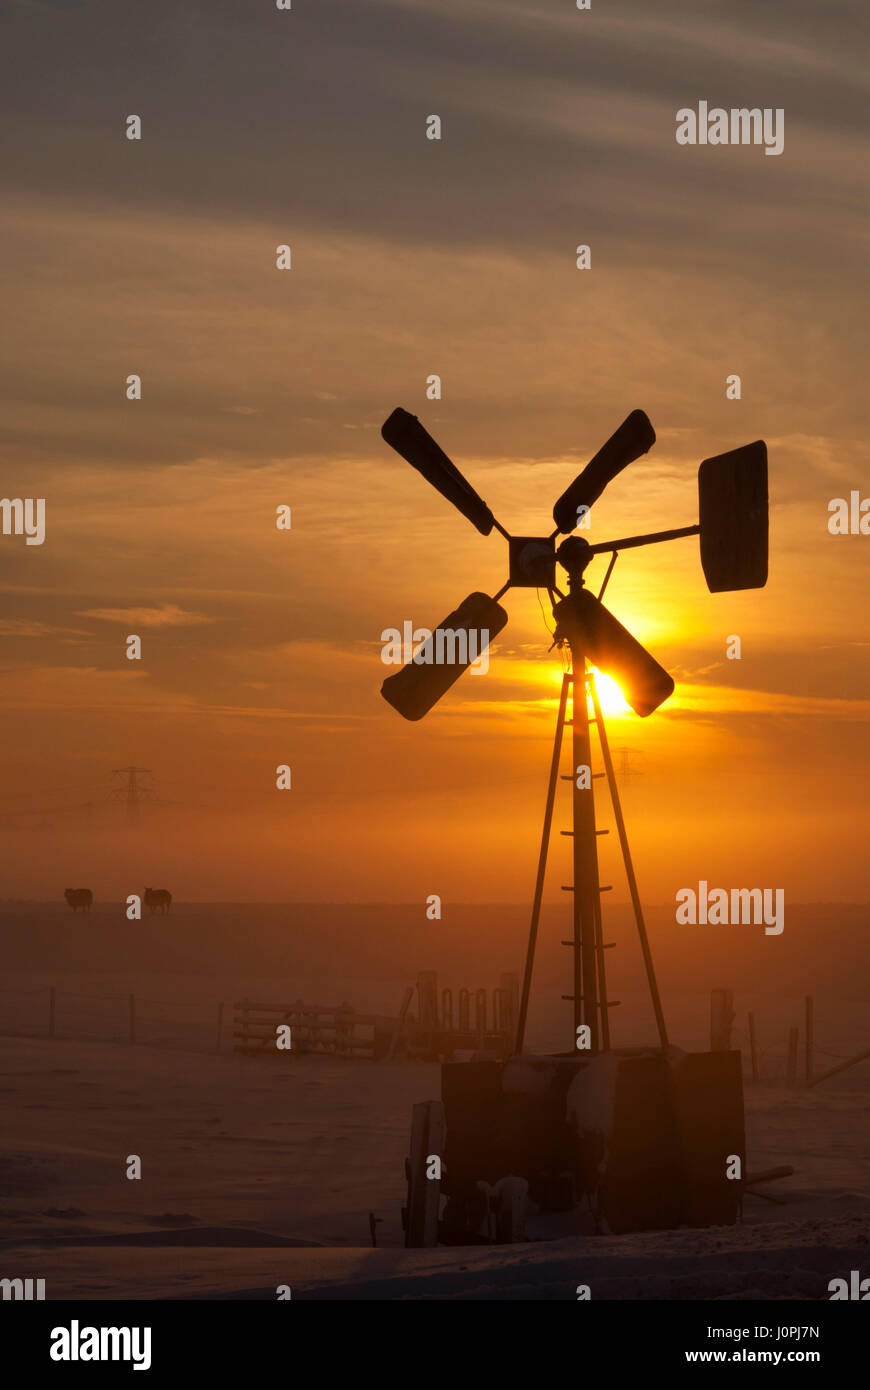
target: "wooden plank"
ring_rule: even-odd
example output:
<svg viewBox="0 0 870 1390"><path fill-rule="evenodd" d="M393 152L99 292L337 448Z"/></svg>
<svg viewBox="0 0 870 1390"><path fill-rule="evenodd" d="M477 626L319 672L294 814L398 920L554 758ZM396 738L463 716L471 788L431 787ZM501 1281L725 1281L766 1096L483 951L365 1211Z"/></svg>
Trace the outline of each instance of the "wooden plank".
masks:
<svg viewBox="0 0 870 1390"><path fill-rule="evenodd" d="M836 1066L813 1077L807 1085L815 1085L841 1072L862 1061L870 1059L870 1050L867 1050L841 1062Z"/></svg>
<svg viewBox="0 0 870 1390"><path fill-rule="evenodd" d="M711 993L710 1036L710 1052L724 1052L732 1050L731 1035L732 1024L735 1016L733 1009L733 991L724 989L714 989Z"/></svg>
<svg viewBox="0 0 870 1390"><path fill-rule="evenodd" d="M782 1179L793 1175L795 1171L791 1165L784 1165L753 1173L748 1173L743 1180L746 1186Z"/></svg>
<svg viewBox="0 0 870 1390"><path fill-rule="evenodd" d="M437 1246L438 1236L438 1221L440 1209L441 1180L437 1179L424 1178L426 1195L425 1202L425 1214L424 1243L427 1248ZM428 1133L428 1155L436 1155L443 1160L446 1131L445 1110L441 1100L429 1102Z"/></svg>
<svg viewBox="0 0 870 1390"><path fill-rule="evenodd" d="M811 1082L813 1070L814 1032L814 1019L813 1000L812 996L805 996L805 1057L804 1061L805 1079L808 1086Z"/></svg>
<svg viewBox="0 0 870 1390"><path fill-rule="evenodd" d="M298 1056L302 1049L282 1050L275 1048L265 1048L261 1045L246 1045L244 1041L233 1044L233 1051L237 1053L263 1057L271 1056L286 1057ZM352 1060L373 1060L374 1056L372 1043L361 1043L354 1046ZM306 1056L314 1054L321 1055L336 1056L335 1050L331 1047L316 1045L306 1046L304 1050Z"/></svg>
<svg viewBox="0 0 870 1390"><path fill-rule="evenodd" d="M318 1037L298 1039L294 1032L292 1049L276 1049L287 1053L305 1050L309 1051L316 1047L330 1051L335 1051L334 1039ZM231 1035L234 1039L249 1043L252 1049L261 1049L276 1041L276 1035L271 1033L263 1035L252 1035L244 1030L234 1030ZM351 1040L352 1047L356 1049L372 1049L376 1039L372 1038L355 1038Z"/></svg>
<svg viewBox="0 0 870 1390"><path fill-rule="evenodd" d="M307 1029L303 1026L294 1026L292 1030L292 1039L307 1042L317 1038L322 1038L331 1045L337 1040L347 1037L347 1033L327 1027L316 1029ZM273 1026L267 1025L250 1025L246 1028L236 1028L233 1036L247 1036L253 1040L260 1039L270 1039L276 1036L278 1027L291 1025L277 1024ZM373 1028L367 1036L358 1036L355 1040L370 1043L374 1038Z"/></svg>
<svg viewBox="0 0 870 1390"><path fill-rule="evenodd" d="M285 1004L271 1004L244 1000L235 1003L233 1007L237 1010L246 1010L250 1012L264 1012L270 1014L311 1014L330 1015L347 1013L349 1011L340 1005L327 1006L311 1004L305 1004L299 1001L291 1005Z"/></svg>
<svg viewBox="0 0 870 1390"><path fill-rule="evenodd" d="M260 1033L240 1029L233 1032L233 1037L250 1042L253 1048L254 1044L261 1048L264 1044L275 1040L276 1034L272 1032ZM279 1049L283 1051L301 1050L295 1046L297 1042L309 1050L319 1043L323 1050L334 1050L334 1038L300 1038L294 1033L294 1049ZM370 1049L374 1046L374 1038L355 1038L345 1045L357 1049L361 1048Z"/></svg>
<svg viewBox="0 0 870 1390"><path fill-rule="evenodd" d="M795 1085L797 1081L798 1049L799 1039L799 1030L793 1027L789 1030L787 1060L787 1082L791 1085Z"/></svg>
<svg viewBox="0 0 870 1390"><path fill-rule="evenodd" d="M437 1244L437 1227L440 1204L440 1180L425 1177L430 1155L443 1156L445 1129L444 1107L442 1101L429 1101L415 1104L412 1111L412 1124L408 1176L409 1185L405 1245L409 1248L427 1248Z"/></svg>
<svg viewBox="0 0 870 1390"><path fill-rule="evenodd" d="M749 1029L750 1058L751 1072L751 1078L753 1082L757 1082L759 1078L758 1056L754 1014L750 1012L748 1015Z"/></svg>

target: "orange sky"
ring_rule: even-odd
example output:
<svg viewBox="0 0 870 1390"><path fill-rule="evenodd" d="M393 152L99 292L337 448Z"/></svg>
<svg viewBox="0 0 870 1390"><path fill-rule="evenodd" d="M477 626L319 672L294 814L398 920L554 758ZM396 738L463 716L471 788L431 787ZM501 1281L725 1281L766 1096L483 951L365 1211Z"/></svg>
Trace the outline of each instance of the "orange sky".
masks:
<svg viewBox="0 0 870 1390"><path fill-rule="evenodd" d="M162 2L148 41L100 2L75 17L49 5L14 5L18 37L44 65L43 102L12 74L5 94L21 129L0 218L11 282L3 365L4 495L47 498L46 544L0 536L0 707L2 895L53 898L80 881L104 899L163 882L180 898L523 901L532 890L560 666L533 591L513 592L487 676L464 678L422 724L408 725L381 700L380 631L408 620L432 627L475 588L494 593L507 577L506 546L496 533L484 540L380 440L379 427L396 404L415 412L513 533L549 532L552 502L633 407L648 411L659 437L654 449L615 480L593 512L592 540L696 522L699 460L758 437L768 441L772 502L770 583L760 592L709 595L693 538L620 556L606 602L677 680L675 696L650 719L613 718L611 743L633 750L625 803L643 895L659 903L694 882L785 887L787 900L865 901L869 540L827 534L827 501L867 484L863 412L858 71L842 28L821 54L811 16L795 17L789 33L751 8L622 6L577 40L577 16L560 5L367 3L368 28L348 5L325 0L283 31L222 4L205 6L198 37ZM786 109L786 151L680 149L673 140L673 111L706 98ZM150 767L159 798L134 834L105 798L117 766ZM446 138L434 149L423 136L428 111L444 111ZM141 146L122 138L126 111L143 113ZM277 243L293 244L293 271L273 268ZM274 791L276 764L293 766L293 791ZM592 244L592 271L574 269L573 247ZM143 636L143 661L123 658L129 632ZM142 402L123 398L129 372L142 374ZM292 506L292 532L274 529L275 506ZM724 399L729 372L742 375L743 400ZM442 375L443 400L425 400L428 374ZM727 635L742 637L742 661L725 660ZM328 60L333 81L323 92L310 74Z"/></svg>

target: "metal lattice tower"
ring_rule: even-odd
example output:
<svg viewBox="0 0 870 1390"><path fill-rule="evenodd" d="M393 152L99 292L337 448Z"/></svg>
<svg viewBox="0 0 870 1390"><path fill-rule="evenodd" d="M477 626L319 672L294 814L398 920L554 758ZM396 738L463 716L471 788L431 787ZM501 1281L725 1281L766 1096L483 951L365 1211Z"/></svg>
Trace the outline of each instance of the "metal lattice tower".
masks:
<svg viewBox="0 0 870 1390"><path fill-rule="evenodd" d="M152 785L140 783L139 777L143 776L151 778L153 775L149 769L133 766L128 766L113 770L113 776L125 778L124 784L110 791L110 800L124 804L127 823L131 826L138 826L140 818L140 808L143 801L154 802L154 793Z"/></svg>

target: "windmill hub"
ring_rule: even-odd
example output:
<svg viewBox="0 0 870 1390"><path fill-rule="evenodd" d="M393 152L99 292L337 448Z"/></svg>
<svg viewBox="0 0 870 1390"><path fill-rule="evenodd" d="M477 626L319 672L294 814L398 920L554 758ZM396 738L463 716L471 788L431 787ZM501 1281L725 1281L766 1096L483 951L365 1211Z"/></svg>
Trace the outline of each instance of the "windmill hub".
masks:
<svg viewBox="0 0 870 1390"><path fill-rule="evenodd" d="M556 552L556 558L567 572L572 585L575 583L584 584L583 573L593 557L592 547L586 539L576 536L572 536L561 543Z"/></svg>
<svg viewBox="0 0 870 1390"><path fill-rule="evenodd" d="M552 587L555 579L555 559L554 539L550 537L521 537L509 537L509 565L510 569L509 582L512 587Z"/></svg>

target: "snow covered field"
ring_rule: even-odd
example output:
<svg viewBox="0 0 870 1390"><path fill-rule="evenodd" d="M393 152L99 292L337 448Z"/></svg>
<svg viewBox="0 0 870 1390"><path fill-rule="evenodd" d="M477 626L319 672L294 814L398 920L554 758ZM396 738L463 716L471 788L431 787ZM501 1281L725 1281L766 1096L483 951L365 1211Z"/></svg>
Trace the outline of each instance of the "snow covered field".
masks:
<svg viewBox="0 0 870 1390"><path fill-rule="evenodd" d="M827 1282L857 1268L870 1275L870 1069L866 1063L809 1092L770 1084L747 1088L747 1155L754 1170L790 1162L796 1175L764 1189L784 1205L747 1197L743 1222L737 1227L609 1237L578 1236L517 1246L404 1251L400 1222L411 1105L439 1094L438 1067L418 1062L375 1064L308 1056L257 1060L143 1045L8 1036L0 1038L0 1082L5 1120L0 1148L0 1244L4 1277L45 1277L48 1298L274 1297L278 1284L289 1284L296 1298L574 1298L577 1284L587 1283L597 1298L828 1298ZM142 1181L126 1179L127 1158L135 1153L142 1158ZM379 1217L377 1250L370 1248L369 1212Z"/></svg>

